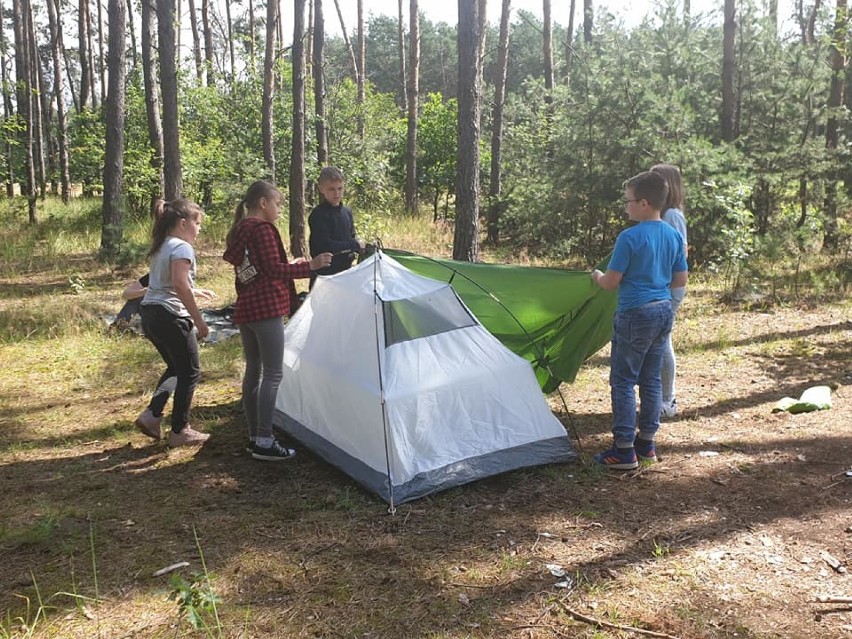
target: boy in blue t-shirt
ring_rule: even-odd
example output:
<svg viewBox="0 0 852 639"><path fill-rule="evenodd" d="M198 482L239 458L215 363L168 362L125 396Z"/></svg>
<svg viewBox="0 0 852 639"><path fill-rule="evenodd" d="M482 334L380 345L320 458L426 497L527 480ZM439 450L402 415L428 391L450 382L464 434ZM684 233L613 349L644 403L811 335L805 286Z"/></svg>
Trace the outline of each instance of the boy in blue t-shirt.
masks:
<svg viewBox="0 0 852 639"><path fill-rule="evenodd" d="M674 323L670 289L686 286L688 274L683 240L679 233L661 219L661 209L666 199L668 187L665 178L648 170L625 181L625 204L629 219L639 223L619 233L606 273L594 270L591 278L606 291L618 288L618 302L613 322L610 379L614 442L612 448L594 456L595 463L619 470L630 470L638 467L638 459L657 461L654 438L659 427L662 404L662 387L661 374L663 350ZM637 436L635 388L639 384L640 406Z"/></svg>

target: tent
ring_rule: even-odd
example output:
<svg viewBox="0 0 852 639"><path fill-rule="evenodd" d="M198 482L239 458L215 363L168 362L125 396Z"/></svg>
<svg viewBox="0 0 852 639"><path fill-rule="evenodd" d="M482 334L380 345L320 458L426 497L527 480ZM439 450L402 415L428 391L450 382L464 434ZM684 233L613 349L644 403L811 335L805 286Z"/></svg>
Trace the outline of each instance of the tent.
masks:
<svg viewBox="0 0 852 639"><path fill-rule="evenodd" d="M587 271L464 262L434 259L388 249L384 252L416 273L449 283L467 306L488 331L514 352L528 360L533 366L542 389L547 393L556 389L561 382L573 382L582 363L610 341L613 317L617 301L617 291L604 291L594 284ZM598 266L604 271L608 262L608 257Z"/></svg>
<svg viewBox="0 0 852 639"><path fill-rule="evenodd" d="M285 336L284 372L276 403L276 426L386 500L391 506L467 482L527 466L568 461L576 458L564 429L549 409L529 362L510 351L482 326L448 284L415 274L380 251L354 268L330 277L320 277L306 300L287 325Z"/></svg>

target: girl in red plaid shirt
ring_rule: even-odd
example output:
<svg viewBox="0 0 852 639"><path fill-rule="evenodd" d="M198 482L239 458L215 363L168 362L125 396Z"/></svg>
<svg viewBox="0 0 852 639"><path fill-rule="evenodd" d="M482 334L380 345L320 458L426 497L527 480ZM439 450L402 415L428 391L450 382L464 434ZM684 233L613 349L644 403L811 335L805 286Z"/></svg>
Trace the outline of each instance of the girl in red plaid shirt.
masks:
<svg viewBox="0 0 852 639"><path fill-rule="evenodd" d="M331 263L331 253L323 253L309 260L298 258L289 263L278 228L273 224L279 215L282 198L280 192L267 181L255 181L236 208L234 223L227 237L223 258L234 266L237 297L233 318L240 330L246 368L242 383L242 400L249 428L249 451L255 460L280 461L292 458L296 452L279 444L274 437L272 420L277 392L283 373L284 330L283 317L290 314L297 297L293 279L310 277L310 272L327 266Z"/></svg>

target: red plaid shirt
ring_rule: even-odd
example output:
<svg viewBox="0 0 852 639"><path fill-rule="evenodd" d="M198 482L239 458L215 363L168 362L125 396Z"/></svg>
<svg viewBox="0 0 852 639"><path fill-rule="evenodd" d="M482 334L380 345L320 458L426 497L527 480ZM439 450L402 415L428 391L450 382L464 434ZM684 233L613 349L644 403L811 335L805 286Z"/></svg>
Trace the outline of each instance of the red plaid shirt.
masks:
<svg viewBox="0 0 852 639"><path fill-rule="evenodd" d="M223 257L237 269L243 262L246 255L259 274L248 283L235 282L237 294L233 323L241 324L290 315L291 302L296 296L293 278L308 278L310 274L309 262L289 263L278 229L271 223L258 217L247 217L239 224Z"/></svg>

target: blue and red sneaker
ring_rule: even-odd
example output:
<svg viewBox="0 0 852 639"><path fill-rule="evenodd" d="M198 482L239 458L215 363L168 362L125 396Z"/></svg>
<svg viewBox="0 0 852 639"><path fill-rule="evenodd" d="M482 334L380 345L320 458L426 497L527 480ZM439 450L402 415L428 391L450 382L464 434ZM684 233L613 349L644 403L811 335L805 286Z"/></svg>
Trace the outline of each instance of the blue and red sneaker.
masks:
<svg viewBox="0 0 852 639"><path fill-rule="evenodd" d="M640 461L657 462L658 460L654 442L641 439L642 438L637 438L634 443L635 451Z"/></svg>
<svg viewBox="0 0 852 639"><path fill-rule="evenodd" d="M594 462L600 465L617 470L630 470L638 468L639 462L634 448L621 448L613 447L594 456Z"/></svg>

